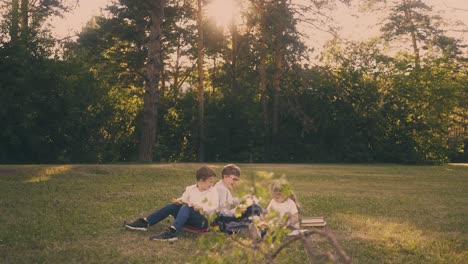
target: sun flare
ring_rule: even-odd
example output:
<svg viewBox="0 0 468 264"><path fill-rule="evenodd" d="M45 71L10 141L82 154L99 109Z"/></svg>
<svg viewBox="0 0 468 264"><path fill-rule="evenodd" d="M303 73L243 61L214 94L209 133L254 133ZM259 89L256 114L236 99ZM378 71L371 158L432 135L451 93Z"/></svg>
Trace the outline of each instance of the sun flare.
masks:
<svg viewBox="0 0 468 264"><path fill-rule="evenodd" d="M208 4L206 8L208 17L214 18L218 25L224 27L222 28L227 28L233 21L235 24L240 14L240 8L237 0L214 0Z"/></svg>

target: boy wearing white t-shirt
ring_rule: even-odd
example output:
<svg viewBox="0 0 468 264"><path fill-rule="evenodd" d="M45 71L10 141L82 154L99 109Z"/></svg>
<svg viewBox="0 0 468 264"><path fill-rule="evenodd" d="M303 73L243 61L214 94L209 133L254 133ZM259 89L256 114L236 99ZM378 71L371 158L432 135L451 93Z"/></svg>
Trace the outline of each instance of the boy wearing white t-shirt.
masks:
<svg viewBox="0 0 468 264"><path fill-rule="evenodd" d="M240 180L241 172L239 167L233 164L228 164L223 168L221 173L222 179L216 183L215 187L217 190L219 197L219 216L217 221L222 223L226 223L234 221L239 221L247 219L251 216L256 215L260 215L264 210L258 205L254 203L243 211L240 217L236 217L236 207L240 202L239 198L232 196L231 190L237 183Z"/></svg>
<svg viewBox="0 0 468 264"><path fill-rule="evenodd" d="M209 223L206 216L215 213L219 206L219 199L217 190L213 186L216 180L216 174L214 170L207 166L203 166L197 170L196 175L197 183L187 187L181 198L179 198L173 203L167 205L144 218L140 218L133 222L124 224L129 229L146 231L148 227L158 223L171 215L176 219L167 230L160 234L150 237L151 240L173 241L178 239L178 234L184 225L188 224L197 228L203 229L208 227Z"/></svg>

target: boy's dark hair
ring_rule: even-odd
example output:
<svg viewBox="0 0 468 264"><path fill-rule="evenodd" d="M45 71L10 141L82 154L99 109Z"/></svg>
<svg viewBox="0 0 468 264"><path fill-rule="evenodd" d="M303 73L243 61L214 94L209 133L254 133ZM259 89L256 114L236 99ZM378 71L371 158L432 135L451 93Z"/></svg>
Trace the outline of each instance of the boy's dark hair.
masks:
<svg viewBox="0 0 468 264"><path fill-rule="evenodd" d="M233 175L239 177L240 177L241 173L241 171L239 167L233 164L229 164L223 167L221 175L223 177L226 175Z"/></svg>
<svg viewBox="0 0 468 264"><path fill-rule="evenodd" d="M197 181L209 179L207 178L211 177L216 177L216 172L211 168L207 166L202 166L204 167L199 168L196 173L196 177Z"/></svg>

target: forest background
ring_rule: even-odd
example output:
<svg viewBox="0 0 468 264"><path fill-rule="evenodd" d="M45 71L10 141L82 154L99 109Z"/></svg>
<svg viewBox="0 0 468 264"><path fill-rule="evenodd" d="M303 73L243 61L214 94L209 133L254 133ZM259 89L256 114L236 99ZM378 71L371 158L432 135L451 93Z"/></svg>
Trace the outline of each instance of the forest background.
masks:
<svg viewBox="0 0 468 264"><path fill-rule="evenodd" d="M468 81L466 40L450 33L457 32L466 35L467 25L443 17L423 0L384 1L380 0L350 1L319 0L301 1L237 0L229 9L239 11L224 27L206 12L211 1L195 0L138 1L116 0L107 7L106 15L94 16L76 37L58 39L52 33L51 18L70 11L74 4L59 0L3 0L1 5L0 38L0 163L99 163L133 161L148 162L204 161L209 162L369 162L425 163L468 162ZM358 6L361 13L379 16L379 35L363 40L347 40L338 34L329 11L341 6ZM323 45L317 39L315 47L308 44L298 25L332 35L332 39ZM451 7L467 14L468 10ZM315 43L312 35L307 42Z"/></svg>

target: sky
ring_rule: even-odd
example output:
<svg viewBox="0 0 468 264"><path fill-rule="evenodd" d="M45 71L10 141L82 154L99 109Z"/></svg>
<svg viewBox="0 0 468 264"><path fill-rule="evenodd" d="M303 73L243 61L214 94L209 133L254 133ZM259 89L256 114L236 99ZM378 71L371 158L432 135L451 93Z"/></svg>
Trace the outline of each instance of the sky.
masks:
<svg viewBox="0 0 468 264"><path fill-rule="evenodd" d="M337 23L341 28L340 35L347 39L356 40L363 40L378 33L378 27L375 25L379 19L374 14L370 13L363 15L354 10L341 6L331 15L336 19ZM78 4L74 10L67 14L62 19L58 18L53 20L53 25L55 25L54 35L61 38L73 35L80 31L93 16L100 14L102 8L111 2L111 0L79 0ZM434 6L434 10L443 11L442 16L454 20L462 21L468 28L468 0L424 0L429 5ZM309 38L310 45L317 44L317 41L323 43L330 39L331 35L324 33L309 33L307 27L302 27L301 29ZM468 33L452 32L450 34L455 37L464 38L465 42L468 42ZM76 0L65 0L75 4ZM307 1L305 0L292 0L295 1Z"/></svg>
<svg viewBox="0 0 468 264"><path fill-rule="evenodd" d="M56 18L52 20L52 24L53 24L55 28L53 32L55 36L61 38L76 34L76 33L81 31L81 30L92 17L101 13L101 9L111 2L111 0L64 0L68 3L73 6L76 1L78 1L78 3L74 9L70 12L65 14L63 18Z"/></svg>

